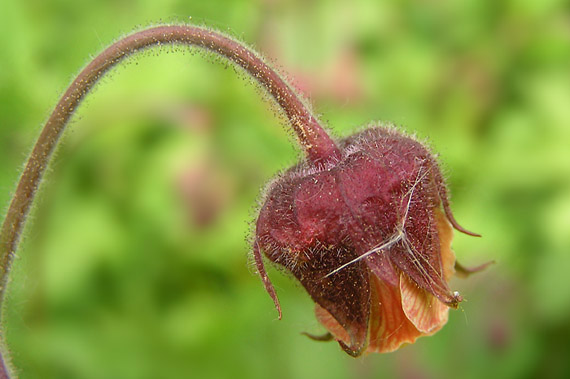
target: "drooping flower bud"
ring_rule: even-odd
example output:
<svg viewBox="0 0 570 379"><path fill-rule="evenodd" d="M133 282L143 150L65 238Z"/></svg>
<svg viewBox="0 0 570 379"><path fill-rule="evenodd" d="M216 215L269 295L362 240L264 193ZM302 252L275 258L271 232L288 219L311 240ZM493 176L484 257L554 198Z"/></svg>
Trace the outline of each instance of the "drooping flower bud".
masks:
<svg viewBox="0 0 570 379"><path fill-rule="evenodd" d="M259 271L266 287L281 313L275 292L263 268L261 252L270 260L295 276L315 302L317 318L348 353L356 357L365 352L386 352L395 350L404 343L413 343L418 336L433 334L445 324L449 307L456 308L463 298L449 288L448 281L454 272L455 256L451 249L452 227L472 235L457 224L450 211L444 182L434 157L422 144L390 127L375 126L339 142L341 158L323 167L302 163L288 170L270 185L256 225L254 253Z"/></svg>

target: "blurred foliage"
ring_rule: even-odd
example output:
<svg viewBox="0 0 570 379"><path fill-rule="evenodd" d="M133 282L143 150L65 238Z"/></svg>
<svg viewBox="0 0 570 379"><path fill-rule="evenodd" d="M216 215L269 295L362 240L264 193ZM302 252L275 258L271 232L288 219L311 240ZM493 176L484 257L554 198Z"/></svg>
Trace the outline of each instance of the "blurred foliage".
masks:
<svg viewBox="0 0 570 379"><path fill-rule="evenodd" d="M468 265L495 259L498 263L482 274L451 284L468 299L440 333L394 353L351 359L334 343L316 343L299 332L321 332L306 294L291 279L274 270L270 272L282 301L285 319L277 323L275 310L248 260L248 237L260 188L299 156L264 93L218 60L181 48L153 49L128 61L103 80L79 111L52 166L14 266L5 312L6 335L22 378L392 378L550 378L570 376L570 68L570 10L567 2L554 0L498 1L286 1L282 0L138 1L2 0L0 10L0 204L7 206L24 160L52 106L78 69L118 36L154 22L194 22L230 31L268 55L310 98L336 135L346 135L372 120L389 120L427 140L439 154L448 177L455 215L465 227L484 234L482 240L457 234L453 245L461 262Z"/></svg>

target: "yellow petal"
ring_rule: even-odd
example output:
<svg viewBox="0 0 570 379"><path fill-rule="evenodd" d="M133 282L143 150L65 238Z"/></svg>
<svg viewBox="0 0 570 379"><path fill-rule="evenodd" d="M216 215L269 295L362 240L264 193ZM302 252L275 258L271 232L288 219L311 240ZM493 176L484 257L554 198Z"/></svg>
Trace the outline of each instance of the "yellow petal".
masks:
<svg viewBox="0 0 570 379"><path fill-rule="evenodd" d="M392 286L374 276L371 281L372 291L372 299L370 327L370 339L367 352L376 352L381 353L394 351L404 344L408 343L412 343L422 334L410 321L403 312L399 286Z"/></svg>
<svg viewBox="0 0 570 379"><path fill-rule="evenodd" d="M402 301L402 307L405 314L418 330L427 335L435 333L438 330L447 322L448 316L448 306L444 304L434 296L418 286L408 275L402 273L400 276L400 286ZM451 225L443 213L437 208L434 213L437 221L437 225L440 247L442 267L444 280L447 282L454 273L455 259L455 254L451 248L451 244L453 236L453 230Z"/></svg>
<svg viewBox="0 0 570 379"><path fill-rule="evenodd" d="M400 286L402 302L402 309L406 316L418 330L426 335L433 334L443 326L447 322L449 307L441 302L437 298L420 287L403 272L400 276Z"/></svg>
<svg viewBox="0 0 570 379"><path fill-rule="evenodd" d="M443 275L446 282L448 282L455 272L455 264L456 258L451 246L453 235L453 230L451 225L447 218L439 208L434 211L437 222L437 226L440 244L440 250L442 263Z"/></svg>

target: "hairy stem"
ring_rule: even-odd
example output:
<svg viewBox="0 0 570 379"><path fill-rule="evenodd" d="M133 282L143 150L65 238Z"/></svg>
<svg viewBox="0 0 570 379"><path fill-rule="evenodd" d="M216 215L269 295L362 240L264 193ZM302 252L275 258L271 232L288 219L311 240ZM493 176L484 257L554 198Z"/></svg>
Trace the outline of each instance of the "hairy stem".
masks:
<svg viewBox="0 0 570 379"><path fill-rule="evenodd" d="M125 58L139 51L152 46L164 44L179 44L199 47L209 50L226 58L240 66L266 89L283 111L300 142L309 160L315 164L320 165L339 158L339 151L337 147L302 100L277 72L270 67L254 52L240 43L218 32L195 26L175 25L166 25L150 28L130 35L116 42L105 50L86 66L68 88L56 106L43 129L24 169L0 232L0 305L3 300L8 279L8 275L28 213L52 154L63 131L80 103L102 76ZM0 378L4 374L0 363ZM3 345L4 336L0 337Z"/></svg>

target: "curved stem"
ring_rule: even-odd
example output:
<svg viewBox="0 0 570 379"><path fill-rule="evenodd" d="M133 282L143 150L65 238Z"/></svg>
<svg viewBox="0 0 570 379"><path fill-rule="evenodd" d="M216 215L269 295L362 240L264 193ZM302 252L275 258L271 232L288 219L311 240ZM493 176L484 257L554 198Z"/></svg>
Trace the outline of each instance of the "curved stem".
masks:
<svg viewBox="0 0 570 379"><path fill-rule="evenodd" d="M254 52L240 43L218 32L195 26L177 25L166 25L150 28L130 35L116 42L106 49L85 67L64 93L44 127L28 160L10 205L0 233L0 305L4 297L10 267L30 208L52 154L62 133L79 104L103 75L122 60L136 52L155 45L168 44L179 44L200 47L211 51L239 65L265 88L282 109L299 140L309 160L318 166L339 158L339 150L307 106L277 72L270 67Z"/></svg>

